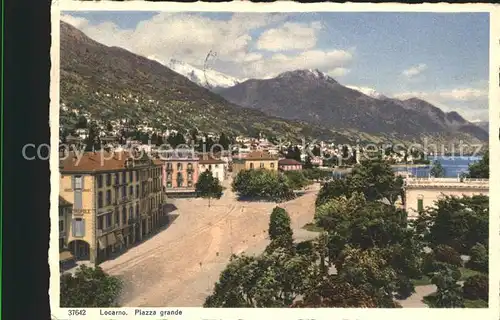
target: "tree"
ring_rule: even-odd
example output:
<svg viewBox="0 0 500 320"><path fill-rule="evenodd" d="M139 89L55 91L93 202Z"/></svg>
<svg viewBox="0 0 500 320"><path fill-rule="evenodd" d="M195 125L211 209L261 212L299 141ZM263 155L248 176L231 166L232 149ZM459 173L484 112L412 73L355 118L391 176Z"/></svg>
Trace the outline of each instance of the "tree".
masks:
<svg viewBox="0 0 500 320"><path fill-rule="evenodd" d="M228 150L231 143L230 139L222 132L219 138L219 139L218 143L222 146L223 150Z"/></svg>
<svg viewBox="0 0 500 320"><path fill-rule="evenodd" d="M478 243L487 245L489 232L489 197L482 195L477 195L470 197L466 196L460 197L450 196L446 196L436 202L435 207L429 208L421 213L415 222L417 230L422 234L425 240L433 247L441 244L450 246L462 254L469 254L471 248Z"/></svg>
<svg viewBox="0 0 500 320"><path fill-rule="evenodd" d="M468 177L470 178L474 178L489 179L489 150L487 150L481 159L481 160L470 165L469 166L469 170Z"/></svg>
<svg viewBox="0 0 500 320"><path fill-rule="evenodd" d="M431 167L430 174L431 176L437 178L444 177L445 175L445 170L439 161L435 161L432 168Z"/></svg>
<svg viewBox="0 0 500 320"><path fill-rule="evenodd" d="M210 208L210 202L211 198L219 199L222 195L222 187L220 184L218 179L213 177L212 172L208 170L204 171L206 172L201 173L195 186L197 195L207 199L208 197L209 201L208 205Z"/></svg>
<svg viewBox="0 0 500 320"><path fill-rule="evenodd" d="M334 275L330 275L323 281L318 281L318 284L313 287L306 292L302 300L297 301L290 307L301 308L374 308L378 307L376 300L364 291L359 289L355 286L347 282L340 280L338 276Z"/></svg>
<svg viewBox="0 0 500 320"><path fill-rule="evenodd" d="M300 162L301 160L301 152L297 145L296 147L289 146L286 153L285 158L289 159L293 159Z"/></svg>
<svg viewBox="0 0 500 320"><path fill-rule="evenodd" d="M292 254L286 250L278 248L273 251L267 251L258 256L233 256L229 264L221 274L212 294L205 299L204 307L258 307L262 308L279 307L289 307L295 299L305 291L310 278L318 274L316 266L307 258L299 255Z"/></svg>
<svg viewBox="0 0 500 320"><path fill-rule="evenodd" d="M311 161L311 157L310 156L306 156L304 165L303 166L304 169L312 169L313 167L313 165Z"/></svg>
<svg viewBox="0 0 500 320"><path fill-rule="evenodd" d="M60 303L61 307L72 308L88 308L97 307L101 308L108 307L118 307L117 300L122 290L123 286L122 282L117 277L107 275L100 267L91 268L81 265L74 275L67 273L63 274L60 279Z"/></svg>
<svg viewBox="0 0 500 320"><path fill-rule="evenodd" d="M489 266L487 265L489 264L488 247L483 244L478 243L471 248L470 253L470 259L467 263L467 267L473 270L480 271L478 272L488 273Z"/></svg>
<svg viewBox="0 0 500 320"><path fill-rule="evenodd" d="M274 240L280 237L284 237L289 238L291 242L293 233L290 225L291 221L289 216L286 210L280 207L275 207L272 212L270 217L269 230L268 230L270 241Z"/></svg>
<svg viewBox="0 0 500 320"><path fill-rule="evenodd" d="M106 129L110 134L113 130L113 127L110 121L107 121L106 125Z"/></svg>
<svg viewBox="0 0 500 320"><path fill-rule="evenodd" d="M345 196L346 197L350 197L353 192L350 187L350 178L344 179L336 179L332 181L325 183L321 188L319 192L315 202L315 206L317 207L327 202L332 199L339 197Z"/></svg>
<svg viewBox="0 0 500 320"><path fill-rule="evenodd" d="M489 297L489 280L487 275L479 274L481 275L475 275L470 277L465 280L463 287L463 295L465 299L474 300L480 299L487 302Z"/></svg>
<svg viewBox="0 0 500 320"><path fill-rule="evenodd" d="M100 149L99 128L96 122L92 120L88 126L88 135L86 140L85 141L85 151L97 151Z"/></svg>
<svg viewBox="0 0 500 320"><path fill-rule="evenodd" d="M442 244L436 246L433 251L433 256L434 260L440 262L448 264L455 266L460 267L464 264L459 253L453 248L447 245L442 245Z"/></svg>
<svg viewBox="0 0 500 320"><path fill-rule="evenodd" d="M350 175L351 179L352 189L363 193L366 197L368 201L382 200L386 200L393 205L403 192L403 180L401 176L396 177L389 163L378 159L376 160L365 160L354 167Z"/></svg>
<svg viewBox="0 0 500 320"><path fill-rule="evenodd" d="M300 171L285 171L284 174L288 180L290 187L295 190L301 189L305 187L308 183L308 181L305 177L303 173Z"/></svg>
<svg viewBox="0 0 500 320"><path fill-rule="evenodd" d="M460 278L460 273L445 265L440 271L435 273L431 280L432 283L437 286L437 291L433 297L434 303L430 307L445 308L460 308L464 306L463 303L462 288L457 282Z"/></svg>
<svg viewBox="0 0 500 320"><path fill-rule="evenodd" d="M293 199L295 195L286 177L282 173L263 169L259 170L246 170L240 171L233 181L232 186L233 191L238 193L241 198L252 198L263 199L280 202L281 201Z"/></svg>

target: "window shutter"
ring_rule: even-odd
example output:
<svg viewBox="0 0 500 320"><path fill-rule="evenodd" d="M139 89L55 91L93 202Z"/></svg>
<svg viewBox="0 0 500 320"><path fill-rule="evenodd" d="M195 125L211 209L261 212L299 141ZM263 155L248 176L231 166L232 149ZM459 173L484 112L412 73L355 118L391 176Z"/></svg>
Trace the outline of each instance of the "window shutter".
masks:
<svg viewBox="0 0 500 320"><path fill-rule="evenodd" d="M75 181L76 177L75 176L71 176L71 187L74 191L75 187Z"/></svg>

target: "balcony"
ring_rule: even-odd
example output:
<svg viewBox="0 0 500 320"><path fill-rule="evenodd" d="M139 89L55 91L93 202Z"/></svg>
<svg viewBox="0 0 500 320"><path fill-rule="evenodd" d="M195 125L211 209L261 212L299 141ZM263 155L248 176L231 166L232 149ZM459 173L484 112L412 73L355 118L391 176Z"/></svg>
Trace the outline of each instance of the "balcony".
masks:
<svg viewBox="0 0 500 320"><path fill-rule="evenodd" d="M97 237L99 237L105 234L116 230L120 228L119 224L114 224L114 225L106 227L107 228L97 229Z"/></svg>
<svg viewBox="0 0 500 320"><path fill-rule="evenodd" d="M139 219L135 217L131 218L129 218L128 221L128 225L134 225L138 223L139 221Z"/></svg>
<svg viewBox="0 0 500 320"><path fill-rule="evenodd" d="M121 204L129 202L133 200L133 197L131 196L128 196L124 197L117 199L116 203L119 204Z"/></svg>
<svg viewBox="0 0 500 320"><path fill-rule="evenodd" d="M111 204L110 205L106 205L106 207L100 208L97 209L97 215L100 215L109 213L113 213L114 210L109 208L108 208Z"/></svg>

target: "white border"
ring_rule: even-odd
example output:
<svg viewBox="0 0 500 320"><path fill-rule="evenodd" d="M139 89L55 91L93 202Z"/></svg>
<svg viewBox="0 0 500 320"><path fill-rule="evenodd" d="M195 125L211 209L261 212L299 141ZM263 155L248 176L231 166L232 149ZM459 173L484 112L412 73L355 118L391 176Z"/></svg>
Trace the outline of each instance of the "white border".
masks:
<svg viewBox="0 0 500 320"><path fill-rule="evenodd" d="M491 181L498 182L500 177L500 169L495 166L500 160L499 128L500 124L500 95L499 78L500 56L500 7L489 4L420 4L416 5L402 4L320 3L308 4L280 1L272 3L253 3L244 1L228 3L187 3L130 1L122 2L105 1L93 2L82 2L71 0L55 0L51 8L52 31L50 100L51 154L50 160L51 178L51 206L50 210L51 226L57 226L58 216L59 172L58 166L59 122L59 56L60 11L176 11L255 12L326 12L330 11L347 12L490 12L490 65L489 108L490 134ZM490 200L490 300L488 309L425 309L421 308L407 309L329 309L325 308L315 309L226 309L178 308L182 312L182 316L134 316L135 308L120 308L128 313L128 316L102 316L99 309L86 309L86 316L77 316L69 317L66 309L59 308L59 290L58 233L57 228L51 228L50 237L49 261L51 273L49 295L52 316L58 319L133 319L137 318L164 319L182 318L187 319L281 319L376 319L419 319L425 318L474 319L499 319L499 311L500 255L498 251L500 223L500 202L494 196ZM500 195L500 183L490 183L490 195ZM167 308L142 308L142 310L156 310L158 314L162 310L173 310L177 308Z"/></svg>

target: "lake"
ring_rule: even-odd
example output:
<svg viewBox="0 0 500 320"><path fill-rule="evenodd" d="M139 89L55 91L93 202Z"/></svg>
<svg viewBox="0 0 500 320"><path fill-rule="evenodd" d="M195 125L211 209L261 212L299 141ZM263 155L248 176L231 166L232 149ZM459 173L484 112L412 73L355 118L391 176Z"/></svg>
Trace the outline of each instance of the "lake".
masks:
<svg viewBox="0 0 500 320"><path fill-rule="evenodd" d="M415 167L411 168L404 165L393 167L396 172L405 172L409 171L416 177L428 177L430 171L432 167L432 163L436 160L440 162L443 167L445 171L445 177L458 177L459 174L463 172L467 172L469 165L482 159L480 156L454 156L456 157L448 156L430 156L427 158L431 161L431 165L427 166L419 167Z"/></svg>

